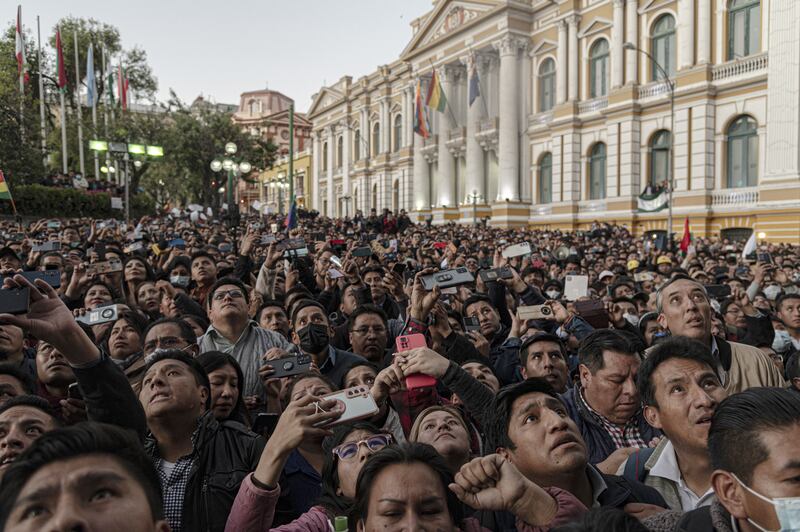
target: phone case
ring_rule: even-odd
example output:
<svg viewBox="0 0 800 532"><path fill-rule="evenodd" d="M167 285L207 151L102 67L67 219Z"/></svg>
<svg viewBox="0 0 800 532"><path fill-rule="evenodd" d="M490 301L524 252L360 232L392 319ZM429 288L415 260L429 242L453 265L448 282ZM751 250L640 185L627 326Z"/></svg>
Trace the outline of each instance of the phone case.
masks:
<svg viewBox="0 0 800 532"><path fill-rule="evenodd" d="M460 267L455 269L447 270L424 276L420 279L425 290L431 290L436 286L442 288L446 288L470 283L475 280L473 275L468 271L466 267Z"/></svg>
<svg viewBox="0 0 800 532"><path fill-rule="evenodd" d="M29 288L25 287L24 288L12 289L0 289L0 313L5 314L22 314L27 313L29 302Z"/></svg>
<svg viewBox="0 0 800 532"><path fill-rule="evenodd" d="M397 353L421 347L427 347L425 336L421 334L410 334L412 335L398 336L396 341ZM436 379L428 375L420 374L407 375L405 380L407 389L411 390L421 388L436 386Z"/></svg>
<svg viewBox="0 0 800 532"><path fill-rule="evenodd" d="M266 361L265 364L271 365L275 371L270 377L275 378L286 377L305 373L309 371L312 360L309 355L302 354L298 355L293 355L272 360Z"/></svg>
<svg viewBox="0 0 800 532"><path fill-rule="evenodd" d="M520 244L513 245L509 247L502 252L502 256L505 258L512 258L522 256L528 254L532 252L530 243L525 242Z"/></svg>
<svg viewBox="0 0 800 532"><path fill-rule="evenodd" d="M525 320L553 319L554 318L552 309L546 305L536 305L534 306L520 306L517 310L520 319Z"/></svg>
<svg viewBox="0 0 800 532"><path fill-rule="evenodd" d="M343 404L345 409L342 416L328 425L333 426L370 417L376 414L379 409L370 393L369 387L365 386L355 386L322 397L327 400L335 400Z"/></svg>
<svg viewBox="0 0 800 532"><path fill-rule="evenodd" d="M504 268L499 268L481 271L479 272L480 277L484 283L497 281L499 279L513 279L513 275L510 269L506 267L502 267Z"/></svg>

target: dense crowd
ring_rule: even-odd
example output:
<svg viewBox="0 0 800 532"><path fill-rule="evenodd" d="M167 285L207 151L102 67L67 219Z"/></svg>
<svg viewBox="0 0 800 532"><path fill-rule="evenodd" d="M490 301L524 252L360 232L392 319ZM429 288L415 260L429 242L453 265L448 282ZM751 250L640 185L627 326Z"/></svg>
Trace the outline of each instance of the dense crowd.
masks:
<svg viewBox="0 0 800 532"><path fill-rule="evenodd" d="M175 212L126 224L117 221L80 219L0 223L0 270L5 280L0 296L0 518L3 530L233 531L424 530L470 531L697 530L800 530L800 246L760 243L752 255L743 255L743 242L698 237L686 252L672 251L663 239L633 237L626 227L595 223L586 231L499 229L485 225L414 225L402 211L341 219L306 216L290 231L278 216L204 220Z"/></svg>

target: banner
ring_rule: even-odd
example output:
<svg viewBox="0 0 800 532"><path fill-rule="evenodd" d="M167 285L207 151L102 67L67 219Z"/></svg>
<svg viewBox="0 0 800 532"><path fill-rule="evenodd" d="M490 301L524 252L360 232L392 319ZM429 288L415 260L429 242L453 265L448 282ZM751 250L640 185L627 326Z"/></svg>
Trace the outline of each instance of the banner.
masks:
<svg viewBox="0 0 800 532"><path fill-rule="evenodd" d="M656 212L668 207L668 195L666 189L662 189L655 194L649 194L644 193L639 196L637 200L638 208L639 212Z"/></svg>

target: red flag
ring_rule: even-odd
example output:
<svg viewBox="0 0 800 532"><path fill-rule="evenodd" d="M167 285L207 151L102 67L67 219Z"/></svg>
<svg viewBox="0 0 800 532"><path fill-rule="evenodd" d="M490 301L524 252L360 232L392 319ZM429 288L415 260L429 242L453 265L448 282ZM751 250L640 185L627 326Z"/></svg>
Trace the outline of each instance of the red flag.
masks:
<svg viewBox="0 0 800 532"><path fill-rule="evenodd" d="M16 27L16 43L15 54L18 66L18 76L24 76L24 82L28 82L30 77L27 63L25 55L25 48L24 39L22 31L21 14L21 4L18 8Z"/></svg>
<svg viewBox="0 0 800 532"><path fill-rule="evenodd" d="M680 249L685 253L688 249L691 243L691 239L689 225L689 219L690 218L686 217L684 225L684 233L682 239L680 243Z"/></svg>
<svg viewBox="0 0 800 532"><path fill-rule="evenodd" d="M59 29L57 29L56 36L57 59L58 79L58 86L60 90L66 89L67 83L67 79L64 62L62 46L62 42Z"/></svg>
<svg viewBox="0 0 800 532"><path fill-rule="evenodd" d="M125 75L123 67L120 64L118 67L118 97L122 111L127 110L127 103L128 80Z"/></svg>

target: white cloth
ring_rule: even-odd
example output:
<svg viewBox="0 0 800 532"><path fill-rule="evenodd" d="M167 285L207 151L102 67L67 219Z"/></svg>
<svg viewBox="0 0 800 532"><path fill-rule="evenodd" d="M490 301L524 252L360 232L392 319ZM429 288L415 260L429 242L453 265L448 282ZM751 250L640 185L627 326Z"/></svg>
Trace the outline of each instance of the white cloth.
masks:
<svg viewBox="0 0 800 532"><path fill-rule="evenodd" d="M682 512L687 512L703 506L709 506L715 499L715 494L711 487L701 496L696 495L684 482L677 460L673 445L670 440L665 446L654 465L650 468L649 475L663 478L670 481L676 486L680 500Z"/></svg>

